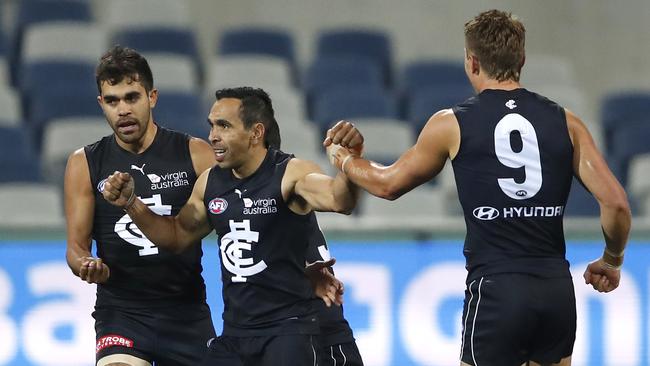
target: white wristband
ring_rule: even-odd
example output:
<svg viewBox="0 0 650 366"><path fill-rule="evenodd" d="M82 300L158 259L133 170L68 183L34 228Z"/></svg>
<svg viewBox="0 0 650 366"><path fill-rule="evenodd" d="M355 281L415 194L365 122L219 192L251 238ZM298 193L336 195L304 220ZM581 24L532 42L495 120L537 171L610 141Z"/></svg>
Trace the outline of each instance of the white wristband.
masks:
<svg viewBox="0 0 650 366"><path fill-rule="evenodd" d="M135 194L135 190L133 190L132 193L127 201L127 202L124 207L123 205L123 210L126 212L133 204L135 201L136 196Z"/></svg>
<svg viewBox="0 0 650 366"><path fill-rule="evenodd" d="M351 155L346 156L343 161L341 167L341 171L345 174L347 174L345 170L345 166L348 161L352 158L353 158L353 155L349 154Z"/></svg>
<svg viewBox="0 0 650 366"><path fill-rule="evenodd" d="M610 250L606 247L604 251L606 253L612 257L616 258L620 258L624 256L624 250L617 254Z"/></svg>

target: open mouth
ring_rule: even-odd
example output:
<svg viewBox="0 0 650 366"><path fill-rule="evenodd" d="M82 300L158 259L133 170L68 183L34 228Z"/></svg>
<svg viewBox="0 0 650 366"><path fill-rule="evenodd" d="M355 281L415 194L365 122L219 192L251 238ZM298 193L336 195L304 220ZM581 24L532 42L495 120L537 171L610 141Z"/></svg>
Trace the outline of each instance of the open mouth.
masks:
<svg viewBox="0 0 650 366"><path fill-rule="evenodd" d="M122 133L128 134L134 132L138 127L137 121L133 120L126 120L122 121L119 121L117 124L118 131Z"/></svg>
<svg viewBox="0 0 650 366"><path fill-rule="evenodd" d="M218 148L213 148L215 155L217 161L223 161L226 151L226 149Z"/></svg>

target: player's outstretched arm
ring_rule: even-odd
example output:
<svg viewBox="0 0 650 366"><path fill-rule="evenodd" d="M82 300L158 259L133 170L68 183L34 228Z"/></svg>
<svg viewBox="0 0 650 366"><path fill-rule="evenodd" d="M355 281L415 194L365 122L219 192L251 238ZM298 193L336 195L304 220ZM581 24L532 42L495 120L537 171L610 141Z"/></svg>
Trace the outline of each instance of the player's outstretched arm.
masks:
<svg viewBox="0 0 650 366"><path fill-rule="evenodd" d="M303 214L314 211L334 212L348 214L352 212L358 199L358 188L342 173L333 178L323 173L322 169L315 163L307 160L293 159L288 164L282 183L282 189L283 195L290 209L296 213Z"/></svg>
<svg viewBox="0 0 650 366"><path fill-rule="evenodd" d="M104 185L103 197L112 204L123 208L146 237L160 247L179 252L184 250L204 237L212 230L208 221L206 209L203 203L203 197L209 171L207 169L197 180L190 197L177 216L160 216L154 213L141 201L134 194L134 180L128 173L116 172L109 177Z"/></svg>
<svg viewBox="0 0 650 366"><path fill-rule="evenodd" d="M374 195L389 200L393 200L432 178L440 172L448 158L457 151L460 137L459 127L456 118L451 110L442 110L431 117L421 132L415 145L402 154L396 162L389 166L385 166L356 156L347 149L340 149L336 152L337 156L333 161L334 166L343 172L354 183ZM338 123L328 133L328 138L324 141L324 145L344 143L350 132L340 128ZM390 141L384 141L380 143L390 144Z"/></svg>
<svg viewBox="0 0 650 366"><path fill-rule="evenodd" d="M66 260L72 272L83 280L89 283L102 283L108 280L110 273L108 266L99 258L93 258L91 254L91 246L92 240L91 235L93 223L95 199L84 149L78 149L69 156L64 177L64 196L67 236Z"/></svg>
<svg viewBox="0 0 650 366"><path fill-rule="evenodd" d="M586 283L591 285L597 290L603 292L610 292L618 286L620 279L620 267L623 263L624 250L628 239L631 223L631 212L625 191L610 170L583 122L568 110L566 113L569 132L574 147L573 166L575 175L595 197L600 206L600 219L606 246L602 257L590 264L584 274Z"/></svg>

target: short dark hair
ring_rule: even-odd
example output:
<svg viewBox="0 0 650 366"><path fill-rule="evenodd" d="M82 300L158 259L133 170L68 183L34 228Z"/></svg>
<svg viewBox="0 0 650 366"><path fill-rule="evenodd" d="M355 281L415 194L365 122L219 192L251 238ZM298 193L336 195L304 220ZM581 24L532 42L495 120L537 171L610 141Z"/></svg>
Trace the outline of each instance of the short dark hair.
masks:
<svg viewBox="0 0 650 366"><path fill-rule="evenodd" d="M497 10L490 10L481 13L465 24L465 34L466 48L477 56L481 67L491 77L499 81L511 80L519 81L521 71L525 58L525 28L522 22L510 13Z"/></svg>
<svg viewBox="0 0 650 366"><path fill-rule="evenodd" d="M281 142L279 126L274 116L274 112L271 100L268 94L263 89L248 87L238 87L234 88L226 88L215 91L216 101L226 98L232 98L241 100L240 117L246 129L250 129L254 123L260 122L264 125L265 131L264 141L267 148L280 149Z"/></svg>
<svg viewBox="0 0 650 366"><path fill-rule="evenodd" d="M147 60L141 55L133 49L116 45L107 51L101 58L95 73L98 91L101 95L101 86L102 82L107 82L112 85L118 84L126 78L140 82L148 93L153 89L153 76Z"/></svg>

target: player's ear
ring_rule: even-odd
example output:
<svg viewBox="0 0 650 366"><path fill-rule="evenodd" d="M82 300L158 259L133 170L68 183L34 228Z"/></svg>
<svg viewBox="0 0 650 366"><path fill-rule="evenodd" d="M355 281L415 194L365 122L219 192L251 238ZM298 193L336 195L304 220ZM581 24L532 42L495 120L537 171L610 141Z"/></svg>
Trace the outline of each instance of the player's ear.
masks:
<svg viewBox="0 0 650 366"><path fill-rule="evenodd" d="M478 75L480 72L480 64L479 60L475 55L471 54L470 53L471 63L471 70L472 74Z"/></svg>
<svg viewBox="0 0 650 366"><path fill-rule="evenodd" d="M154 88L150 91L149 92L149 100L150 108L154 108L157 102L158 96L158 90Z"/></svg>
<svg viewBox="0 0 650 366"><path fill-rule="evenodd" d="M253 124L252 129L251 142L254 144L264 143L264 140L265 128L262 122L257 122Z"/></svg>

